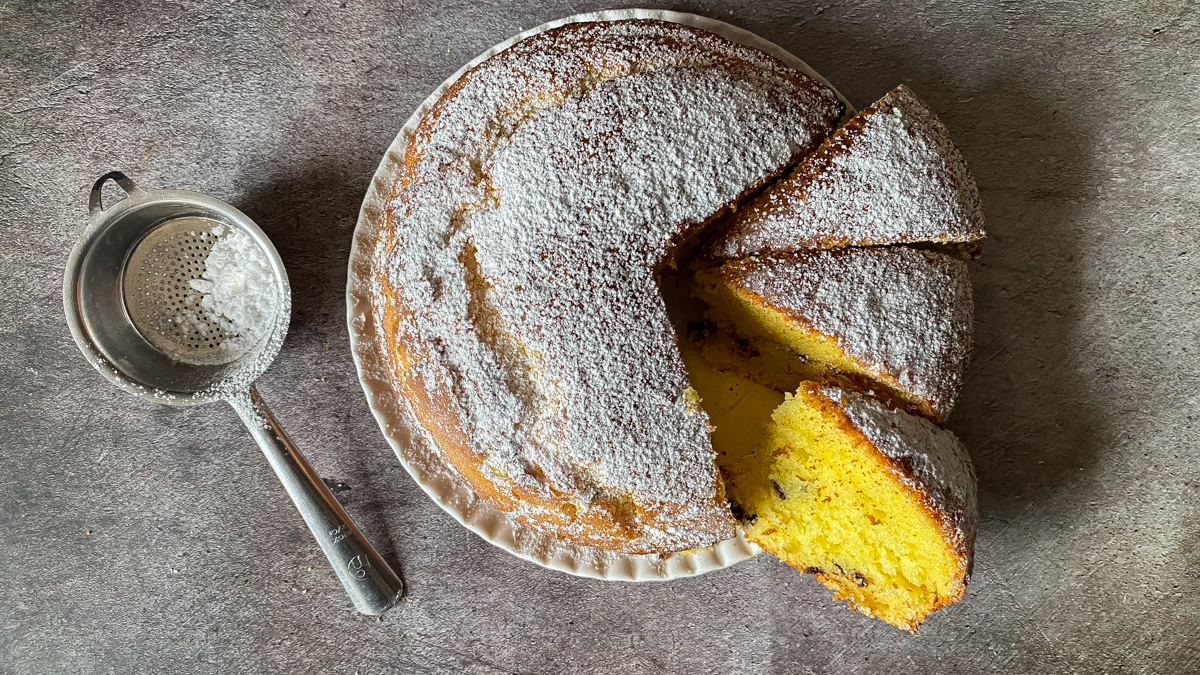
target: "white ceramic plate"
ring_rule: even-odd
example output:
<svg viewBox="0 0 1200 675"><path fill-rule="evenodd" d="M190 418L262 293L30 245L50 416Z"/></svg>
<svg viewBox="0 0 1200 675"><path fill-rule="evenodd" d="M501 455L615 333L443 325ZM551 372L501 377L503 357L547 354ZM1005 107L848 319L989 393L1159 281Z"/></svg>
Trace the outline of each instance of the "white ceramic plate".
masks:
<svg viewBox="0 0 1200 675"><path fill-rule="evenodd" d="M732 41L760 49L827 84L824 79L793 54L749 32L726 23L691 14L668 11L631 9L580 14L553 21L523 32L487 50L462 67L426 98L404 125L379 164L361 208L350 255L347 295L349 337L356 366L369 406L401 464L432 499L459 522L489 542L517 556L546 567L576 575L609 580L656 581L696 575L724 568L757 555L761 549L739 536L707 548L663 556L623 554L568 543L521 526L483 500L455 472L390 384L388 358L376 332L369 295L372 272L372 255L394 179L402 163L407 144L422 116L466 70L524 38L568 23L638 18L655 19L690 25L719 34Z"/></svg>

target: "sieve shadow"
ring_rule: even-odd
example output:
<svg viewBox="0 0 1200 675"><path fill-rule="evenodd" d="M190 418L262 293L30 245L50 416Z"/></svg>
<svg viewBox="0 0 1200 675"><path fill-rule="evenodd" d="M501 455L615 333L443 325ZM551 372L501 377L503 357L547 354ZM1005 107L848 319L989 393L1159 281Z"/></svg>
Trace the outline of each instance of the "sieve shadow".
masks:
<svg viewBox="0 0 1200 675"><path fill-rule="evenodd" d="M309 164L296 165L247 195L243 209L273 241L287 270L292 291L292 316L288 337L275 366L263 380L287 382L289 388L270 397L274 406L292 410L279 413L282 422L361 529L404 582L405 548L395 542L392 532L412 531L406 524L393 523L396 518L407 520L406 507L415 491L410 488L368 411L350 351L346 322L345 292L353 229L378 158L368 158L365 153L333 153Z"/></svg>

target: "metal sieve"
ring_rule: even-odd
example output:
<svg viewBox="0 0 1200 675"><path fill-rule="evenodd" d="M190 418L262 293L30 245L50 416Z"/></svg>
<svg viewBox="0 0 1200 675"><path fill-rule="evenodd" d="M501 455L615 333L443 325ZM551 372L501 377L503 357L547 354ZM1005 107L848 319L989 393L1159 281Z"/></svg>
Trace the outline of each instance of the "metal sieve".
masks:
<svg viewBox="0 0 1200 675"><path fill-rule="evenodd" d="M367 540L284 431L252 384L266 370L281 347L290 317L290 288L283 264L269 239L247 216L226 203L198 193L173 190L143 191L121 172L109 172L95 183L89 197L90 222L69 256L64 283L64 303L68 326L85 357L110 381L130 393L162 404L191 405L224 400L232 405L255 439L323 550L359 612L377 616L394 604L404 589L399 578ZM214 316L190 282L202 278L215 241L227 233L239 232L250 238L269 266L275 301L273 316L256 332L243 333L220 316ZM101 189L113 180L127 196L105 209Z"/></svg>

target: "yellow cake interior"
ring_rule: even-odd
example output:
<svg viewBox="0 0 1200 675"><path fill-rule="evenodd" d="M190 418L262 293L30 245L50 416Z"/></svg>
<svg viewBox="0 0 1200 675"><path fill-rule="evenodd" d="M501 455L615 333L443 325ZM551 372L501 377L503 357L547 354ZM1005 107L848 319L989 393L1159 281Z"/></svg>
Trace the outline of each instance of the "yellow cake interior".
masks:
<svg viewBox="0 0 1200 675"><path fill-rule="evenodd" d="M928 613L959 598L963 590L960 558L946 546L938 523L905 486L896 481L885 461L861 434L847 427L833 404L805 384L773 412L762 441L745 459L724 469L728 497L738 507L748 538L793 566L810 573L861 612L913 631Z"/></svg>
<svg viewBox="0 0 1200 675"><path fill-rule="evenodd" d="M760 442L771 413L785 400L782 393L734 371L717 369L700 352L701 343L688 337L695 334L694 327L703 320L704 303L691 295L692 280L690 273L667 270L660 276L660 286L676 331L681 354L692 388L696 391L714 429L710 436L719 468L724 472L744 459Z"/></svg>
<svg viewBox="0 0 1200 675"><path fill-rule="evenodd" d="M717 327L700 342L698 347L704 358L719 369L737 371L781 392L793 392L801 381L821 381L860 390L867 390L902 407L919 406L919 402L898 389L886 376L867 368L843 351L835 338L815 330L799 320L775 308L756 295L726 283L721 277L720 268L708 268L696 272L694 293L707 303L706 316Z"/></svg>
<svg viewBox="0 0 1200 675"><path fill-rule="evenodd" d="M683 359L693 386L714 427L711 438L734 514L742 521L747 538L801 571L809 572L857 610L913 632L929 612L957 600L963 593L961 560L947 546L935 519L891 472L878 452L857 432L839 425L842 416L823 397L808 393L805 378L829 381L832 367L849 368L853 364L822 336L805 334L749 302L738 301L724 284L727 301L719 305L740 330L748 327L766 345L789 341L795 352L784 349L747 358L745 347L736 344L723 354L713 352L714 333L704 322L721 296L708 292L695 293L712 304L692 298L693 280L684 272L664 274L660 283L675 325ZM798 393L786 395L762 382L783 371ZM806 364L796 354L809 354ZM729 368L716 357L726 357Z"/></svg>

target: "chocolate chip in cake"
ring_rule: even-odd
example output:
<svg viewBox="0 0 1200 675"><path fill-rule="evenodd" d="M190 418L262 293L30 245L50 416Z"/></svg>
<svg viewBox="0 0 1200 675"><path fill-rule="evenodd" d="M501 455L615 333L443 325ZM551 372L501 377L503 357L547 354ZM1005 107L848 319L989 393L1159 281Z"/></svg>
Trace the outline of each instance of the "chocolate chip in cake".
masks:
<svg viewBox="0 0 1200 675"><path fill-rule="evenodd" d="M729 503L731 513L733 517L747 527L753 524L757 519L757 514L746 514L742 506L733 502Z"/></svg>
<svg viewBox="0 0 1200 675"><path fill-rule="evenodd" d="M735 519L740 521L745 519L745 513L741 505L730 501L729 505L731 513Z"/></svg>

